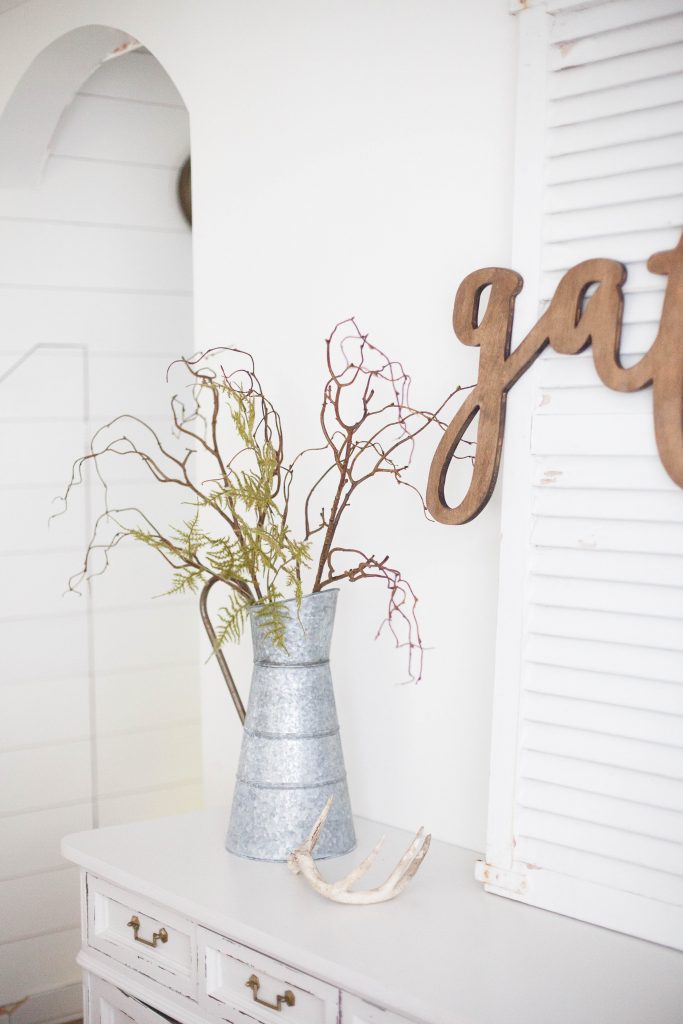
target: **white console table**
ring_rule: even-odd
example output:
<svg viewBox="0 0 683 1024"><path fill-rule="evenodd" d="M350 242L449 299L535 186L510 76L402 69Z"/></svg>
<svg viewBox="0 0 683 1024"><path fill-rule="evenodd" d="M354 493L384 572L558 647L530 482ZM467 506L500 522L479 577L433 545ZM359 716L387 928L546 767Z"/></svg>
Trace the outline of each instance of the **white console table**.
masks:
<svg viewBox="0 0 683 1024"><path fill-rule="evenodd" d="M169 1019L185 1024L339 1024L405 1024L416 1021L432 1024L681 1024L683 1020L683 954L490 895L473 879L475 853L436 842L411 886L395 901L370 907L339 906L324 900L281 865L242 861L223 850L225 814L202 812L72 835L63 841L63 854L82 868L83 945L78 960L83 969L87 1024L162 1024ZM347 872L385 831L389 835L376 875L387 872L409 841L410 835L363 820L357 822L359 850L349 857L322 863L322 872L334 878Z"/></svg>

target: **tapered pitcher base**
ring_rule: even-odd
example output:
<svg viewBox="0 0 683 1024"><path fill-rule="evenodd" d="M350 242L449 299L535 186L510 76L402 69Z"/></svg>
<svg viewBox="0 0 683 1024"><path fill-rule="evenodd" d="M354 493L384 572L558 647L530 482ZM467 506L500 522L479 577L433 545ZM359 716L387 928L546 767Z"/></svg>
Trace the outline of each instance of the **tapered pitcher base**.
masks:
<svg viewBox="0 0 683 1024"><path fill-rule="evenodd" d="M351 852L355 848L356 840L346 782L342 781L331 785L291 789L258 787L239 781L235 790L225 848L233 854L250 859L277 862L285 862L292 851L306 840L315 822L330 796L334 797L332 808L315 850L316 859L335 857Z"/></svg>
<svg viewBox="0 0 683 1024"><path fill-rule="evenodd" d="M352 851L356 843L329 663L337 591L330 590L305 596L298 607L295 601L283 601L284 644L276 644L255 608L250 614L254 652L254 667L226 846L229 851L244 858L285 862L292 851L305 842L329 798L333 797L332 806L314 853L319 858L339 856Z"/></svg>

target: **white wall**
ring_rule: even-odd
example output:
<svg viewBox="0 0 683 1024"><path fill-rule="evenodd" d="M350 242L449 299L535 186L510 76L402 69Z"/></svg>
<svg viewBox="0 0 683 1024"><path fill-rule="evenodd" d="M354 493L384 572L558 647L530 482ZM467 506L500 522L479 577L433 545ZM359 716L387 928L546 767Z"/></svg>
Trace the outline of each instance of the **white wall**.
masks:
<svg viewBox="0 0 683 1024"><path fill-rule="evenodd" d="M77 493L70 513L46 527L55 496L63 492L73 459L83 452L95 428L123 410L158 420L165 407L164 369L179 352L192 349L191 236L176 205L175 184L179 167L189 151L189 117L178 94L154 57L133 53L109 63L84 83L54 134L42 184L36 189L0 189L0 321L0 386L0 666L0 1004L79 979L74 957L79 943L78 873L59 856L59 841L66 832L195 807L201 801L196 610L186 602L149 600L169 585L154 558L121 549L111 571L83 598L64 596L67 581L82 562L89 523L102 507L98 491ZM116 469L115 502L149 490L140 473ZM67 1015L75 1015L62 996L50 998ZM30 1002L16 1019L29 1024ZM21 357L35 345L42 346L16 367Z"/></svg>
<svg viewBox="0 0 683 1024"><path fill-rule="evenodd" d="M7 95L37 50L71 27L90 22L113 24L140 38L164 64L189 107L193 130L197 344L234 343L252 349L288 425L293 446L313 435L322 370L321 341L335 322L352 312L372 335L405 362L415 378L415 397L436 402L456 381L471 382L475 373L473 354L458 346L450 330L453 291L466 271L483 263L508 263L515 25L502 0L470 5L444 2L296 4L147 3L82 0L58 5L32 1L5 14L3 38L13 40L2 71L2 94ZM355 808L361 813L409 826L423 821L439 835L479 848L484 837L498 525L495 507L470 526L457 530L426 525L411 503L367 511L369 543L382 541L416 583L430 656L421 687L399 687L404 667L384 643L373 643L371 625L381 616L382 596L360 588L344 593L335 652L336 683ZM213 665L204 677L205 757L209 800L223 802L233 773L239 734ZM247 656L236 659L240 678L246 674Z"/></svg>
<svg viewBox="0 0 683 1024"><path fill-rule="evenodd" d="M251 348L282 412L293 449L318 437L316 419L323 373L323 338L338 320L351 315L413 373L415 401L437 403L454 384L474 380L475 360L453 338L450 322L454 291L464 273L480 265L509 262L514 42L514 25L503 4L404 3L252 4L225 12L225 30L205 45L204 61L213 61L221 100L190 97L196 189L196 282L198 338ZM458 531L427 524L409 499L357 505L364 543L381 554L390 553L415 585L429 654L423 683L404 687L405 666L386 641L372 640L384 608L382 591L358 585L341 594L333 667L353 804L358 813L410 828L423 823L441 837L479 848L484 841L499 519L494 504L478 521ZM240 732L212 666L204 678L204 736L209 800L226 806L235 766ZM233 656L239 680L249 678L248 652ZM425 483L428 459L425 450L419 483Z"/></svg>
<svg viewBox="0 0 683 1024"><path fill-rule="evenodd" d="M322 340L336 321L354 313L371 336L404 362L414 377L416 400L437 403L457 382L470 383L476 374L476 356L457 344L449 327L454 290L462 277L477 265L509 263L515 36L505 0L468 4L439 0L337 0L324 6L312 0L226 4L217 0L151 0L143 5L129 0L31 0L3 15L0 104L37 53L61 33L86 23L114 24L142 40L163 63L188 105L192 124L196 345L235 344L251 349L281 411L293 447L314 437L319 389L323 378ZM457 530L427 525L411 502L367 506L362 525L366 543L393 555L416 586L429 653L425 678L418 688L402 685L404 665L384 642L373 643L374 624L382 616L382 593L350 588L343 594L333 661L354 805L359 813L411 827L423 822L439 836L479 848L484 841L499 520L495 504L472 525ZM214 665L203 678L204 757L209 801L226 803L240 736ZM240 680L248 673L248 653L243 649L234 659ZM430 452L422 453L424 479Z"/></svg>

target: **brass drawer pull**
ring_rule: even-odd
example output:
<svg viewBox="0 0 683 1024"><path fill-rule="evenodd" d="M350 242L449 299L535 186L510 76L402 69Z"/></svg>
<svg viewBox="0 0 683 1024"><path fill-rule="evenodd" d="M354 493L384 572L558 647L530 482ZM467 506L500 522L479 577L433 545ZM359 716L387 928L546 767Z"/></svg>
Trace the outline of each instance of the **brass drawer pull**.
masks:
<svg viewBox="0 0 683 1024"><path fill-rule="evenodd" d="M247 987L251 988L254 1002L277 1011L281 1011L283 1003L290 1007L295 1006L295 994L289 989L285 990L284 995L276 995L277 1003L272 1003L259 998L258 994L260 986L260 981L256 975L253 973L245 984Z"/></svg>
<svg viewBox="0 0 683 1024"><path fill-rule="evenodd" d="M154 932L151 940L140 937L138 933L141 926L139 918L134 914L126 925L133 929L135 941L155 949L158 942L165 943L168 941L168 934L165 928L162 927L159 932Z"/></svg>

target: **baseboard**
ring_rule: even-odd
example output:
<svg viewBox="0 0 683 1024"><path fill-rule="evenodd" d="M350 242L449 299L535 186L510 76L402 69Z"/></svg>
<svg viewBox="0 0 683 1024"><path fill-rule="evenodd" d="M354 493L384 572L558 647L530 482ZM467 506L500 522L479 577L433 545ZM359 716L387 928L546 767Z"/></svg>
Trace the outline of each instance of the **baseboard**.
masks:
<svg viewBox="0 0 683 1024"><path fill-rule="evenodd" d="M83 1003L82 986L80 982L56 989L31 995L11 1014L6 1018L0 1018L3 1024L39 1024L64 1024L83 1017Z"/></svg>

